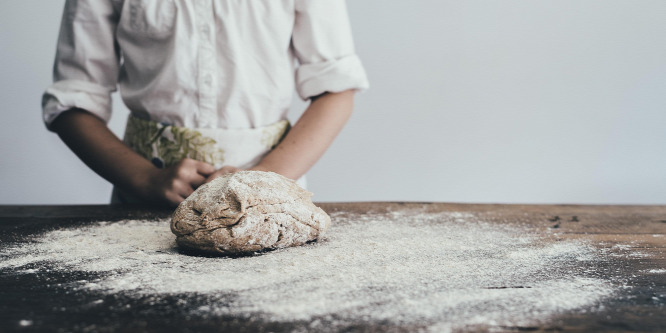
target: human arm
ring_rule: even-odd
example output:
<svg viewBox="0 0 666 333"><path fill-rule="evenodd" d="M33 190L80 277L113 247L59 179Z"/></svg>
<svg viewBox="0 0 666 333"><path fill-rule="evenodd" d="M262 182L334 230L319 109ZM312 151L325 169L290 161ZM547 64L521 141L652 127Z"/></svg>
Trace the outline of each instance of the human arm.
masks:
<svg viewBox="0 0 666 333"><path fill-rule="evenodd" d="M103 121L96 116L84 110L78 109L72 109L61 114L52 122L51 127L77 156L94 171L107 180L122 189L150 202L174 206L180 203L205 181L206 177L216 170L212 165L190 159L185 159L176 164L164 169L159 169L125 145L112 133Z"/></svg>
<svg viewBox="0 0 666 333"><path fill-rule="evenodd" d="M300 118L278 146L273 150L256 166L250 170L272 171L293 179L298 179L308 171L325 152L349 119L353 109L354 91L348 90L338 93L326 93L314 98L309 106Z"/></svg>
<svg viewBox="0 0 666 333"><path fill-rule="evenodd" d="M248 170L275 172L295 180L302 176L320 159L347 122L352 112L354 93L351 89L338 93L326 93L313 98L309 106L283 140L255 166ZM242 170L229 166L224 166L208 177L207 182L225 174Z"/></svg>
<svg viewBox="0 0 666 333"><path fill-rule="evenodd" d="M355 53L346 7L344 0L315 1L296 0L295 5L295 21L292 40L293 53L300 64L296 71L296 90L302 99L311 101L309 106L295 125L278 146L272 151L253 169L274 171L294 179L301 177L324 153L341 130L349 118L353 108L354 92L368 88L367 77L359 59Z"/></svg>
<svg viewBox="0 0 666 333"><path fill-rule="evenodd" d="M123 144L104 124L111 118L111 93L116 90L121 60L120 50L116 38L121 9L119 2L90 0L68 0L65 4L60 30L54 67L54 83L44 93L42 101L44 122L49 129L57 133L70 148L93 170L118 187L147 201L176 205L203 181L205 177L215 169L211 166L187 160L163 170L157 168Z"/></svg>

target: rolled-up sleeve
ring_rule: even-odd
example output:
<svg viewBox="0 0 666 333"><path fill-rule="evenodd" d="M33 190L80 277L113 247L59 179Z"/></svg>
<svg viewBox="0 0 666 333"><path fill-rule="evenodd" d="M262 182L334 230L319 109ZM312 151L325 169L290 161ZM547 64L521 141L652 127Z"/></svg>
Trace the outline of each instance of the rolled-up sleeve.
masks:
<svg viewBox="0 0 666 333"><path fill-rule="evenodd" d="M56 57L54 65L54 84L47 88L42 98L43 119L47 127L51 130L51 124L61 113L74 108L83 109L95 115L107 123L111 115L111 93L116 90L120 60L119 49L115 40L115 33L119 16L115 2L110 0L66 0L57 46Z"/></svg>
<svg viewBox="0 0 666 333"><path fill-rule="evenodd" d="M300 64L296 71L296 89L301 98L305 100L326 92L339 92L352 89L359 91L367 89L369 85L365 70L355 51L345 0L297 0L295 22L292 38L294 52Z"/></svg>

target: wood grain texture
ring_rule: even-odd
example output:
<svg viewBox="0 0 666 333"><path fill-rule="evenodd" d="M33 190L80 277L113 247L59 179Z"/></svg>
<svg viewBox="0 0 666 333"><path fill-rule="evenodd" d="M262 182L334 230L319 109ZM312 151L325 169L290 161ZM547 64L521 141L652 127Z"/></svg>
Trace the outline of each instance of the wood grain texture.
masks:
<svg viewBox="0 0 666 333"><path fill-rule="evenodd" d="M497 224L521 225L553 242L564 240L581 240L599 249L605 258L594 267L596 274L622 285L624 289L612 299L605 302L600 310L592 313L568 313L555 318L545 325L530 327L501 327L502 331L564 331L571 332L622 331L666 331L666 273L654 273L666 269L666 206L497 205L475 204L376 202L358 203L323 203L317 204L329 213L390 213L459 212L473 215L480 220ZM71 331L82 331L91 326L97 331L161 331L165 330L220 331L261 331L284 332L307 329L307 323L299 322L277 324L229 317L221 317L205 322L197 322L176 312L177 298L165 300L163 304L150 306L139 300L123 299L122 295L109 296L103 300L110 305L107 313L99 313L88 309L83 305L92 300L85 294L69 294L46 285L69 282L82 276L48 276L48 283L35 277L0 274L0 326L2 331ZM28 236L58 227L84 225L93 221L108 220L166 218L173 212L155 207L102 205L98 206L0 206L0 243L21 242ZM418 327L396 327L382 323L368 323L346 328L350 331L415 331ZM35 319L30 327L19 327L19 321L28 313ZM113 304L132 304L132 310L114 308ZM472 330L485 331L488 327L478 326ZM69 311L58 311L64 307Z"/></svg>

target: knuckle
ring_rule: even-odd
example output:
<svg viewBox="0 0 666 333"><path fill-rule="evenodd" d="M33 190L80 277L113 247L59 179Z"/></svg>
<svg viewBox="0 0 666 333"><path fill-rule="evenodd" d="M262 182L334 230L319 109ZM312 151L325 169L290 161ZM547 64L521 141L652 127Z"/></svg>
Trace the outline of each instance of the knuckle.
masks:
<svg viewBox="0 0 666 333"><path fill-rule="evenodd" d="M178 178L182 178L186 177L189 173L188 169L184 167L182 167L177 170L176 174Z"/></svg>
<svg viewBox="0 0 666 333"><path fill-rule="evenodd" d="M192 165L195 161L193 159L186 157L180 161L180 165L183 166L188 166Z"/></svg>

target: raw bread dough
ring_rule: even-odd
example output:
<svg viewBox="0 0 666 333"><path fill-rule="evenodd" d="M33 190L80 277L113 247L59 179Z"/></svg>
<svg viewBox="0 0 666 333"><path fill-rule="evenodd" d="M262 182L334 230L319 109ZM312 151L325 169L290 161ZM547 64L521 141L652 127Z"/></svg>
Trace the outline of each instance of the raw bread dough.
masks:
<svg viewBox="0 0 666 333"><path fill-rule="evenodd" d="M233 254L301 245L320 237L330 225L330 217L320 208L314 205L311 200L312 193L303 189L293 181L275 173L256 171L242 171L219 177L199 188L177 207L172 218L171 229L176 236L178 245L184 248L212 254Z"/></svg>

